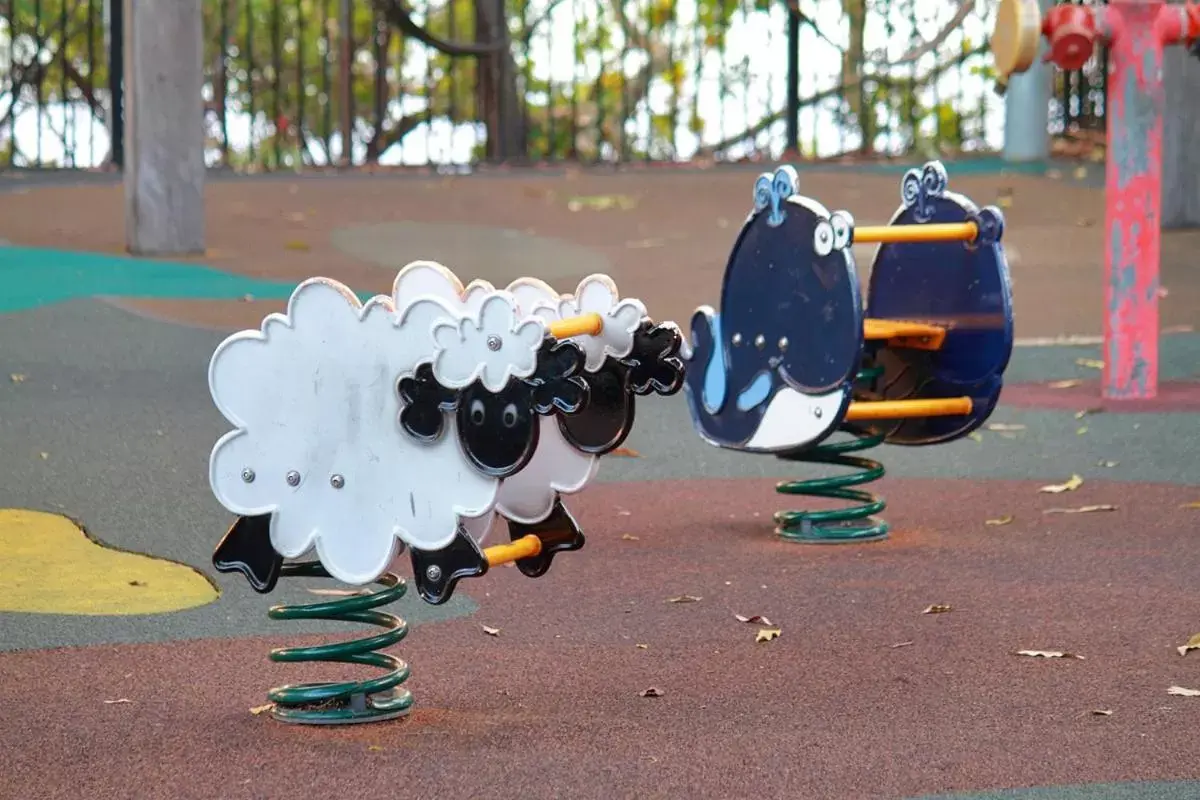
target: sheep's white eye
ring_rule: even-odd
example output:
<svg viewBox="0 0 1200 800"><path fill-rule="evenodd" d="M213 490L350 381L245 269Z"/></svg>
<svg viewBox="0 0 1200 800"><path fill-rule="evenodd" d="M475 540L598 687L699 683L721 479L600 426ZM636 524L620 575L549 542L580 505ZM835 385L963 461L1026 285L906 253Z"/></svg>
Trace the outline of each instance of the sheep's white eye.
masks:
<svg viewBox="0 0 1200 800"><path fill-rule="evenodd" d="M829 255L832 251L834 247L834 231L832 226L828 220L820 220L816 226L814 234L814 248L818 257L823 257Z"/></svg>
<svg viewBox="0 0 1200 800"><path fill-rule="evenodd" d="M470 420L475 425L482 425L485 418L485 410L483 402L478 399L474 399L470 406Z"/></svg>
<svg viewBox="0 0 1200 800"><path fill-rule="evenodd" d="M835 249L843 249L850 245L851 241L852 228L850 220L840 213L834 213L831 217L831 225L833 232L833 245Z"/></svg>
<svg viewBox="0 0 1200 800"><path fill-rule="evenodd" d="M517 408L514 404L510 403L504 407L502 414L502 419L503 425L507 428L511 428L516 425L518 418Z"/></svg>

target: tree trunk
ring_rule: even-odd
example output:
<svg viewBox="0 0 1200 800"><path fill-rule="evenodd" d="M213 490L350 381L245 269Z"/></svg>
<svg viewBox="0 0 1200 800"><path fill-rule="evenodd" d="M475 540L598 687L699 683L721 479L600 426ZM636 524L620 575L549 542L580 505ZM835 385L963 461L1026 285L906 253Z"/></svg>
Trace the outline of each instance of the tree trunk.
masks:
<svg viewBox="0 0 1200 800"><path fill-rule="evenodd" d="M1164 79L1166 95L1166 112L1164 122L1162 228L1167 229L1200 227L1200 124L1200 60L1189 54L1185 46L1167 47L1164 56Z"/></svg>
<svg viewBox="0 0 1200 800"><path fill-rule="evenodd" d="M501 162L523 157L526 151L526 132L517 84L518 71L509 48L478 57L477 90L477 106L487 131L486 156L488 160ZM487 43L496 41L505 35L504 0L476 0L476 42Z"/></svg>

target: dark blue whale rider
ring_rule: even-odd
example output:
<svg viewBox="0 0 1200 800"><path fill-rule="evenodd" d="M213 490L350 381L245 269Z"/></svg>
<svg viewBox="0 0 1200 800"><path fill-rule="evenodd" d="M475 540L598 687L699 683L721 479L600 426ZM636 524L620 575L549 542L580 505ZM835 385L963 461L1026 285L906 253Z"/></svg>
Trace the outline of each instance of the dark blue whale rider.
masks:
<svg viewBox="0 0 1200 800"><path fill-rule="evenodd" d="M859 367L863 343L862 300L852 255L853 218L845 211L831 213L815 200L796 194L797 174L789 165L758 177L754 191L755 208L745 223L729 259L723 280L719 314L707 305L698 309L691 320L692 349L684 388L696 429L711 444L731 449L781 453L797 450L820 441L838 426L851 399L851 385Z"/></svg>

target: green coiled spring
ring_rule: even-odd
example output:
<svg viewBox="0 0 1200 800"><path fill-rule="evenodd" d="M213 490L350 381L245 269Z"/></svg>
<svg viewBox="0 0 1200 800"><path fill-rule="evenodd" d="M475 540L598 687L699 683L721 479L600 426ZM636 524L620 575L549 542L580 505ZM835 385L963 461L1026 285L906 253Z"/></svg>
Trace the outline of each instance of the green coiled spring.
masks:
<svg viewBox="0 0 1200 800"><path fill-rule="evenodd" d="M824 443L798 453L778 456L787 461L838 466L858 470L853 473L806 480L783 481L776 485L777 493L843 500L856 505L838 509L779 511L774 516L777 536L792 542L819 544L858 543L877 541L888 538L889 524L875 516L885 510L887 501L870 492L856 487L879 480L885 475L885 469L879 461L851 454L871 449L883 443L883 434L866 436L843 428L852 438L843 441ZM881 369L869 366L857 375L858 382L870 381L879 376Z"/></svg>
<svg viewBox="0 0 1200 800"><path fill-rule="evenodd" d="M397 657L380 651L403 640L408 632L407 623L397 616L373 609L395 602L405 595L407 586L403 578L386 572L374 582L384 589L325 602L299 605L274 605L267 613L272 620L328 620L373 625L385 629L382 633L356 640L309 647L280 648L271 651L270 660L278 662L333 662L374 667L387 671L382 675L368 680L291 684L271 689L267 695L273 704L272 717L283 722L307 724L346 724L388 720L408 714L413 704L413 697L407 689L400 688L410 675L409 665ZM329 578L328 574L318 561L284 564L282 576Z"/></svg>

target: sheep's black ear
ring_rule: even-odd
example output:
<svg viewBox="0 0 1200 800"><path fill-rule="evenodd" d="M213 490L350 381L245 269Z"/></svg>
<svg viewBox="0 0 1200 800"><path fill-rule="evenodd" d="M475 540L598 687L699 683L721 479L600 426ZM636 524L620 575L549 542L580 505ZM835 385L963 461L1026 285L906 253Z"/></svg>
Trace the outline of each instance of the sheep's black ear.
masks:
<svg viewBox="0 0 1200 800"><path fill-rule="evenodd" d="M608 358L598 371L586 373L584 377L588 387L587 402L577 414L558 417L559 428L567 442L580 451L592 455L603 455L619 447L632 429L634 421L634 396L629 387L629 368L619 360Z"/></svg>
<svg viewBox="0 0 1200 800"><path fill-rule="evenodd" d="M459 393L440 385L434 376L432 364L426 363L418 366L413 376L401 379L398 383L398 393L405 406L401 412L399 420L402 427L413 438L426 443L436 440L442 433L444 422L443 412L452 412L458 407Z"/></svg>
<svg viewBox="0 0 1200 800"><path fill-rule="evenodd" d="M682 334L676 326L657 324L647 318L635 333L631 353L621 360L629 369L629 389L637 395L647 395L653 392L662 395L672 395L679 391L684 381L685 367L679 355L682 344Z"/></svg>
<svg viewBox="0 0 1200 800"><path fill-rule="evenodd" d="M270 514L253 516L240 516L218 544L212 556L212 563L217 571L222 573L241 572L255 591L263 594L270 593L274 588L282 571L283 559L274 549L270 541Z"/></svg>
<svg viewBox="0 0 1200 800"><path fill-rule="evenodd" d="M533 408L539 415L548 415L556 411L567 414L574 414L585 404L589 385L577 374L583 369L584 355L580 347L573 342L547 338L539 350L535 372L524 381L531 389Z"/></svg>

